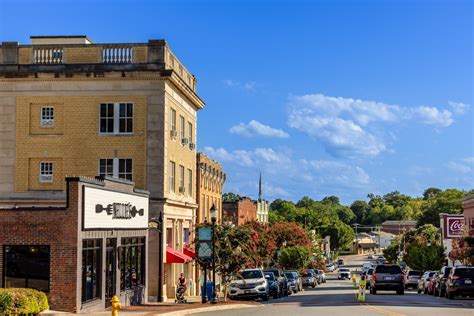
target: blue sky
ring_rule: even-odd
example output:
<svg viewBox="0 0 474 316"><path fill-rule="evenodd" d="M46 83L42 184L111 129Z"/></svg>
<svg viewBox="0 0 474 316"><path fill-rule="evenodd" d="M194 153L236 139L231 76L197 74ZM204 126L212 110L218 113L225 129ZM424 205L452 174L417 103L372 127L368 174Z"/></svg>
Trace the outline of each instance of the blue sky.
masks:
<svg viewBox="0 0 474 316"><path fill-rule="evenodd" d="M151 39L166 39L175 53L198 78L198 93L208 105L198 115L198 148L221 162L228 176L225 190L256 198L259 172L263 174L264 196L268 199L282 198L296 200L306 195L319 199L329 195L338 195L345 204L365 197L369 192L381 194L395 190L412 195L420 195L427 187L474 189L473 28L473 5L471 1L175 1L28 1L0 0L0 40L29 43L29 35L87 34L94 42L142 42Z"/></svg>

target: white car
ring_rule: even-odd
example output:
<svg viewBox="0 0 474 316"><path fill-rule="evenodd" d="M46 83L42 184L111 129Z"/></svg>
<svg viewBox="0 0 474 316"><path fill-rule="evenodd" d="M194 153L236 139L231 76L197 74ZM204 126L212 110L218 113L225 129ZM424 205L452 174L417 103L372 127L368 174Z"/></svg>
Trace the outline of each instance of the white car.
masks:
<svg viewBox="0 0 474 316"><path fill-rule="evenodd" d="M327 263L326 268L328 272L331 272L335 271L335 267L334 264L330 263L332 264L328 264Z"/></svg>
<svg viewBox="0 0 474 316"><path fill-rule="evenodd" d="M347 268L340 268L338 274L338 279L346 279L344 278L350 279L351 277L351 273L349 269Z"/></svg>
<svg viewBox="0 0 474 316"><path fill-rule="evenodd" d="M260 298L264 301L269 301L269 285L261 269L246 269L241 271L239 277L238 277L230 283L230 291L229 295L231 299L244 298L255 299Z"/></svg>

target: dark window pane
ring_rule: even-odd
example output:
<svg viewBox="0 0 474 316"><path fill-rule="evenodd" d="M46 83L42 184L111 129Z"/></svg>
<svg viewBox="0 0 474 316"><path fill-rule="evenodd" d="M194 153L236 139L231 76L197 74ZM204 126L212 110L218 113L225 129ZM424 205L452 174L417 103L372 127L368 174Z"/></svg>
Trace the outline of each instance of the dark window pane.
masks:
<svg viewBox="0 0 474 316"><path fill-rule="evenodd" d="M124 133L127 132L126 129L126 120L124 119L120 119L119 122L119 131L120 133Z"/></svg>
<svg viewBox="0 0 474 316"><path fill-rule="evenodd" d="M108 111L107 116L109 117L113 117L114 115L114 104L108 104L107 107L107 113Z"/></svg>
<svg viewBox="0 0 474 316"><path fill-rule="evenodd" d="M127 104L127 117L133 117L133 104L129 104L131 103Z"/></svg>
<svg viewBox="0 0 474 316"><path fill-rule="evenodd" d="M123 104L123 103L119 105L119 116L121 117L125 117L126 113L126 104Z"/></svg>
<svg viewBox="0 0 474 316"><path fill-rule="evenodd" d="M101 104L100 109L100 114L101 118L103 118L107 116L107 105L105 104Z"/></svg>
<svg viewBox="0 0 474 316"><path fill-rule="evenodd" d="M133 131L133 119L127 119L127 131L128 133L132 133Z"/></svg>
<svg viewBox="0 0 474 316"><path fill-rule="evenodd" d="M126 159L126 172L130 172L128 173L132 172L132 159Z"/></svg>
<svg viewBox="0 0 474 316"><path fill-rule="evenodd" d="M119 173L123 173L127 172L125 170L125 159L119 159Z"/></svg>

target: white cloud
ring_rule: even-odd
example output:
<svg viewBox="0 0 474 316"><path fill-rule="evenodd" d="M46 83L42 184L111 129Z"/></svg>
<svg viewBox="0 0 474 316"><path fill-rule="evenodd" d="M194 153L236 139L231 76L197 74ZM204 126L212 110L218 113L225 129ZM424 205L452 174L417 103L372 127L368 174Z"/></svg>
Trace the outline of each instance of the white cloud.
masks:
<svg viewBox="0 0 474 316"><path fill-rule="evenodd" d="M460 115L464 114L470 110L470 105L465 103L449 101L448 103L449 105L453 110L455 114L459 114Z"/></svg>
<svg viewBox="0 0 474 316"><path fill-rule="evenodd" d="M241 123L230 128L231 133L247 137L262 136L269 137L284 138L288 138L289 136L287 133L280 129L276 129L269 126L261 123L255 120L251 120L249 123L245 124L246 123Z"/></svg>
<svg viewBox="0 0 474 316"><path fill-rule="evenodd" d="M335 184L347 187L360 186L367 186L370 182L370 177L364 169L358 166L353 166L343 162L331 160L302 160L301 165L305 167L310 172L315 172L314 178L319 180L323 184Z"/></svg>
<svg viewBox="0 0 474 316"><path fill-rule="evenodd" d="M230 79L226 79L222 82L228 87L235 88L239 88L248 91L255 92L260 85L256 82L255 81L241 82Z"/></svg>
<svg viewBox="0 0 474 316"><path fill-rule="evenodd" d="M415 108L410 111L414 119L418 119L422 122L426 124L436 125L442 127L448 127L453 123L452 114L449 110L441 110L435 107L422 106Z"/></svg>
<svg viewBox="0 0 474 316"><path fill-rule="evenodd" d="M453 122L452 114L449 110L428 106L405 107L367 100L326 96L322 94L311 94L300 96L293 96L289 98L290 112L288 118L288 125L305 133L322 143L326 150L336 156L346 155L351 156L376 156L388 149L383 135L376 131L381 129L375 128L377 123L395 123L407 120L412 120L424 124L440 127L449 127ZM394 139L390 134L386 137Z"/></svg>
<svg viewBox="0 0 474 316"><path fill-rule="evenodd" d="M448 162L446 165L452 172L463 174L470 174L474 175L474 157L467 157Z"/></svg>

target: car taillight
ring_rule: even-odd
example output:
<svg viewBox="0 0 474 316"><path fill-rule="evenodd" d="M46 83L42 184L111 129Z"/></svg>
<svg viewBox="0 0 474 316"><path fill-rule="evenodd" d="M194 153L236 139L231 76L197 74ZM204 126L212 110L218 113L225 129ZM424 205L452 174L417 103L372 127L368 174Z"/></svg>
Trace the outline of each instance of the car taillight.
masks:
<svg viewBox="0 0 474 316"><path fill-rule="evenodd" d="M454 280L456 280L460 278L459 276L453 275L452 278Z"/></svg>
<svg viewBox="0 0 474 316"><path fill-rule="evenodd" d="M376 280L376 273L374 270L373 275L373 279Z"/></svg>

